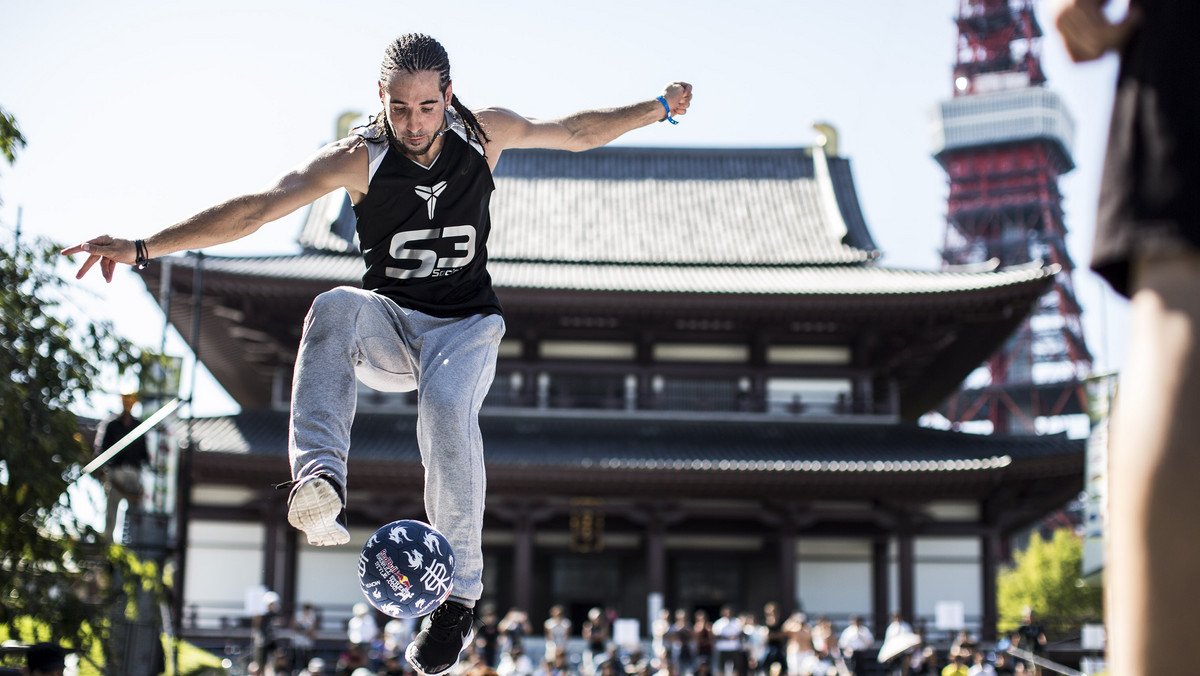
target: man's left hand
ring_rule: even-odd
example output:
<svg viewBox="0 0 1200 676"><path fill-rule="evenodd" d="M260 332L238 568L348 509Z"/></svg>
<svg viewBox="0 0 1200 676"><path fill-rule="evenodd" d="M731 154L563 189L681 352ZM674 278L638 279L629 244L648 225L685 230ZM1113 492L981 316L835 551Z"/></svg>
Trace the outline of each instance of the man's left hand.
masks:
<svg viewBox="0 0 1200 676"><path fill-rule="evenodd" d="M669 83L663 90L662 95L666 100L671 111L671 117L685 115L692 99L692 85L688 83L680 81Z"/></svg>

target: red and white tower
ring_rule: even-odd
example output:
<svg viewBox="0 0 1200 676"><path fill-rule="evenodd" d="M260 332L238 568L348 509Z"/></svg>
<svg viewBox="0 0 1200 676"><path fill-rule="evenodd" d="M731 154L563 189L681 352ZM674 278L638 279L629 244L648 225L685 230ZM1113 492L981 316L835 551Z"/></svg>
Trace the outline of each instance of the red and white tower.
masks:
<svg viewBox="0 0 1200 676"><path fill-rule="evenodd" d="M1064 219L1058 177L1072 169L1073 120L1057 93L1045 88L1039 50L1042 33L1029 0L959 0L957 61L954 71L954 96L934 109L934 156L948 174L949 190L946 233L942 255L944 268L993 264L1008 267L1039 262L1060 267L1053 289L1041 298L1032 315L985 365L986 377L975 377L943 407L942 413L954 423L988 420L996 433L1034 433L1043 429L1035 420L1083 413L1087 410L1082 380L1090 374L1092 358L1082 335L1081 312L1072 283L1074 265L1066 249Z"/></svg>

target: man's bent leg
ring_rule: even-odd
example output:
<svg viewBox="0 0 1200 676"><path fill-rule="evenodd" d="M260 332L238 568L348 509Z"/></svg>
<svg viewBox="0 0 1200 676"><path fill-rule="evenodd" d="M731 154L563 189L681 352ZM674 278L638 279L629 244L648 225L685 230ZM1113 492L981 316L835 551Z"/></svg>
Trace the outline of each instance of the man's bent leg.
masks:
<svg viewBox="0 0 1200 676"><path fill-rule="evenodd" d="M1174 258L1143 261L1135 270L1129 357L1123 369L1113 421L1109 459L1109 545L1105 576L1109 587L1108 621L1110 648L1110 673L1125 675L1193 672L1195 659L1191 644L1200 628L1195 609L1200 600L1195 581L1196 570L1200 570L1200 530L1194 517L1200 507L1196 481L1200 474L1200 359L1200 255L1182 254Z"/></svg>
<svg viewBox="0 0 1200 676"><path fill-rule="evenodd" d="M475 622L471 608L482 595L482 560L481 538L486 482L478 413L494 375L498 345L505 326L500 315L477 315L448 321L414 313L410 318L415 339L413 346L420 363L419 371L417 436L425 469L425 508L433 526L446 535L455 553L455 577L451 598L432 613L428 626L419 633L405 651L406 658L417 672L431 676L449 671L458 661L460 653L473 639Z"/></svg>
<svg viewBox="0 0 1200 676"><path fill-rule="evenodd" d="M319 295L315 300L306 319L293 380L289 452L295 486L289 500L289 522L307 534L310 544L326 545L343 544L350 540L344 523L338 523L344 509L346 480L346 464L356 403L356 371L368 370L391 374L397 382L411 379L411 368L396 322L400 310L394 303L374 293L347 287L341 287Z"/></svg>
<svg viewBox="0 0 1200 676"><path fill-rule="evenodd" d="M414 315L428 323L414 347L420 361L419 374L417 436L425 469L425 508L433 526L445 535L456 553L456 572L452 596L470 606L481 597L483 564L481 539L486 485L482 439L477 415L494 376L498 345L504 331L504 321L500 315L478 315L451 320Z"/></svg>

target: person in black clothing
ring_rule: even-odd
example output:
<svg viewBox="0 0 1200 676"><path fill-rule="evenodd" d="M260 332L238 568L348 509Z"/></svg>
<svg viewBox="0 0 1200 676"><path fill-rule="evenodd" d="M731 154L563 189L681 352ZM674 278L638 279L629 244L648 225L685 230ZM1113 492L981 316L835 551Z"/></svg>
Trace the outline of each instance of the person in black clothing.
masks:
<svg viewBox="0 0 1200 676"><path fill-rule="evenodd" d="M786 674L787 670L785 644L786 638L783 629L784 619L780 613L776 603L772 602L764 605L764 619L763 624L767 630L766 651L761 668L762 672L768 676L772 676L772 665L779 665L781 673Z"/></svg>
<svg viewBox="0 0 1200 676"><path fill-rule="evenodd" d="M484 609L475 637L476 649L482 659L485 666L494 669L498 664L498 649L500 632L498 626L498 619L494 609L489 606Z"/></svg>
<svg viewBox="0 0 1200 676"><path fill-rule="evenodd" d="M1027 607L1023 611L1023 623L1014 633L1011 638L1013 647L1025 650L1040 656L1044 653L1047 640L1042 627L1035 622L1033 610ZM1040 673L1037 665L1030 663L1028 667L1029 671L1035 674Z"/></svg>
<svg viewBox="0 0 1200 676"><path fill-rule="evenodd" d="M1130 0L1127 16L1116 22L1105 12L1105 0L1068 0L1055 9L1054 22L1073 61L1089 61L1113 50L1121 54L1102 177L1091 266L1117 293L1130 298L1129 347L1108 435L1106 601L1109 672L1123 676L1194 673L1196 636L1200 632L1195 577L1200 565L1200 522L1192 518L1200 504L1193 477L1200 476L1200 417L1195 414L1200 398L1200 169L1200 71L1196 66L1196 37L1200 29L1200 4L1194 0Z"/></svg>
<svg viewBox="0 0 1200 676"><path fill-rule="evenodd" d="M107 506L104 535L106 540L112 540L115 529L116 516L121 500L125 499L130 507L137 507L143 495L142 470L151 460L144 437L137 437L102 467L107 500ZM98 456L113 446L142 423L131 412L138 399L134 393L122 394L122 412L105 421L97 430L95 452Z"/></svg>
<svg viewBox="0 0 1200 676"><path fill-rule="evenodd" d="M252 632L253 636L255 661L260 665L266 665L268 661L274 659L274 654L278 646L277 627L281 605L281 599L277 593L270 591L263 596L264 613L253 618Z"/></svg>

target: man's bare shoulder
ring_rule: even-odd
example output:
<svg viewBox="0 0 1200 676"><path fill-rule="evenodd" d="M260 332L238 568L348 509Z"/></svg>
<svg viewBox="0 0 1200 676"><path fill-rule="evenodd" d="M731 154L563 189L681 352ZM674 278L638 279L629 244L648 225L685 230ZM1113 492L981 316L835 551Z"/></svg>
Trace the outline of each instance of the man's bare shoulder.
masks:
<svg viewBox="0 0 1200 676"><path fill-rule="evenodd" d="M320 179L322 183L335 187L343 187L355 192L365 192L368 181L369 150L366 141L358 136L352 135L327 144L310 157L303 171Z"/></svg>
<svg viewBox="0 0 1200 676"><path fill-rule="evenodd" d="M350 168L367 161L369 156L368 141L358 135L352 135L329 143L324 146L314 155L313 160L318 161L331 167L343 167Z"/></svg>
<svg viewBox="0 0 1200 676"><path fill-rule="evenodd" d="M529 120L510 109L499 107L487 107L473 111L491 140L493 144L497 145L502 148L507 147L506 140L510 139L527 125L529 124Z"/></svg>

